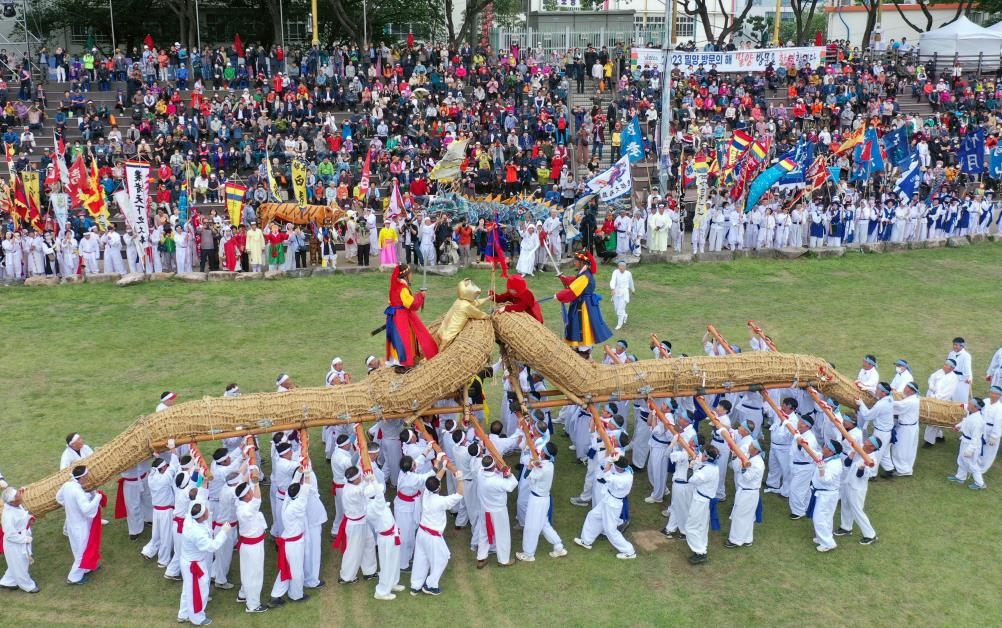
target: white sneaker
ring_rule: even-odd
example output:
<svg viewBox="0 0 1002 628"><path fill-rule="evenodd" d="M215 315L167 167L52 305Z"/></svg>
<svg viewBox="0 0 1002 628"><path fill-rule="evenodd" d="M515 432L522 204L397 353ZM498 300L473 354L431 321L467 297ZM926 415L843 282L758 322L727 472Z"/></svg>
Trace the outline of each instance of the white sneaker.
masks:
<svg viewBox="0 0 1002 628"><path fill-rule="evenodd" d="M830 551L835 549L835 547L826 547L820 545L816 547L817 551L822 553Z"/></svg>
<svg viewBox="0 0 1002 628"><path fill-rule="evenodd" d="M558 547L560 548L556 548L549 553L549 557L556 558L562 557L567 555L567 550L562 546Z"/></svg>
<svg viewBox="0 0 1002 628"><path fill-rule="evenodd" d="M535 560L534 556L530 555L520 552L516 552L515 556L519 561L528 562L534 562Z"/></svg>
<svg viewBox="0 0 1002 628"><path fill-rule="evenodd" d="M632 553L628 554L624 553L617 553L616 556L617 559L626 560L635 559L636 557L636 553Z"/></svg>
<svg viewBox="0 0 1002 628"><path fill-rule="evenodd" d="M378 594L374 594L374 599L379 600L386 601L395 600L397 596L392 593L383 595Z"/></svg>
<svg viewBox="0 0 1002 628"><path fill-rule="evenodd" d="M661 515L665 517L668 517L670 513L669 514L669 509L665 509L661 511Z"/></svg>
<svg viewBox="0 0 1002 628"><path fill-rule="evenodd" d="M406 587L398 584L393 586L392 589L393 592L401 592L407 589L406 588Z"/></svg>
<svg viewBox="0 0 1002 628"><path fill-rule="evenodd" d="M648 496L643 500L647 503L659 503L663 500L654 497L652 496Z"/></svg>
<svg viewBox="0 0 1002 628"><path fill-rule="evenodd" d="M587 544L579 538L574 538L573 540L575 544L576 544L583 548L591 550L592 548L591 544Z"/></svg>
<svg viewBox="0 0 1002 628"><path fill-rule="evenodd" d="M614 330L620 330L622 327L621 323L614 328Z"/></svg>

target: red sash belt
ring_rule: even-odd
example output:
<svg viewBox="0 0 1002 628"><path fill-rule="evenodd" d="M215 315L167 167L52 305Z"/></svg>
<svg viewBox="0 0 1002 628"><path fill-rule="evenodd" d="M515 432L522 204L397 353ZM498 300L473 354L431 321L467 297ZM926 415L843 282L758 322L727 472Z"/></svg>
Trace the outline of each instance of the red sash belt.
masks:
<svg viewBox="0 0 1002 628"><path fill-rule="evenodd" d="M415 502L418 497L420 496L420 492L409 495L405 493L397 492L396 497L405 502Z"/></svg>
<svg viewBox="0 0 1002 628"><path fill-rule="evenodd" d="M141 476L133 478L125 477L119 477L117 485L115 512L115 519L122 519L127 517L127 507L124 494L124 486L125 482L133 482L140 481L146 478L148 474L144 473Z"/></svg>
<svg viewBox="0 0 1002 628"><path fill-rule="evenodd" d="M485 512L485 525L486 529L487 539L490 544L495 544L495 531L494 524L492 516L490 512Z"/></svg>
<svg viewBox="0 0 1002 628"><path fill-rule="evenodd" d="M276 537L275 539L277 546L278 555L277 570L279 573L281 581L288 581L292 579L291 566L288 561L286 551L286 544L302 540L305 534L301 533L293 537Z"/></svg>
<svg viewBox="0 0 1002 628"><path fill-rule="evenodd" d="M162 506L153 506L153 509L157 511L162 511L171 510L175 509L173 505L166 505Z"/></svg>
<svg viewBox="0 0 1002 628"><path fill-rule="evenodd" d="M240 549L241 545L255 545L261 543L266 537L266 533L262 533L260 536L256 537L239 536L236 545L236 549Z"/></svg>
<svg viewBox="0 0 1002 628"><path fill-rule="evenodd" d="M401 545L401 540L398 529L395 525L385 531L378 533L382 536L394 536L394 543L397 547Z"/></svg>
<svg viewBox="0 0 1002 628"><path fill-rule="evenodd" d="M440 537L442 536L442 533L440 532L419 524L419 528L424 531L433 536Z"/></svg>
<svg viewBox="0 0 1002 628"><path fill-rule="evenodd" d="M365 518L365 514L357 518L353 518L346 516L343 517L338 529L338 531L332 543L332 549L344 553L347 546L346 528L348 521L359 521Z"/></svg>
<svg viewBox="0 0 1002 628"><path fill-rule="evenodd" d="M80 568L86 570L94 570L98 568L101 558L102 524L102 518L101 509L107 505L107 496L102 491L98 491L101 497L99 508L92 521L87 544L80 562Z"/></svg>
<svg viewBox="0 0 1002 628"><path fill-rule="evenodd" d="M332 484L331 495L336 497L338 489L342 488L346 485L344 484L339 484L335 482L332 481Z"/></svg>
<svg viewBox="0 0 1002 628"><path fill-rule="evenodd" d="M173 519L176 524L176 530L177 534L182 534L184 525L184 517L180 517L174 516Z"/></svg>
<svg viewBox="0 0 1002 628"><path fill-rule="evenodd" d="M199 584L199 580L205 573L197 560L190 563L190 572L192 576L191 580L192 592L192 606L193 610L196 614L201 613L204 609L204 601L203 603L201 588Z"/></svg>

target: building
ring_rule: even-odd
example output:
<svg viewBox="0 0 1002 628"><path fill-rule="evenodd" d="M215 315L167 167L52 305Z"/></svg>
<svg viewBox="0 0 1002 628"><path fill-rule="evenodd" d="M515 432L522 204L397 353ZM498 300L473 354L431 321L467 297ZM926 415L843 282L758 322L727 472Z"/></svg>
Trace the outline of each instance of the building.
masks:
<svg viewBox="0 0 1002 628"><path fill-rule="evenodd" d="M859 5L848 6L848 0L842 0L847 6L835 5L824 8L828 18L828 36L833 39L846 39L854 46L861 46L866 26L867 16L866 7ZM892 3L885 2L881 4L872 44L880 41L888 44L893 40L898 43L904 38L917 45L921 35L904 20ZM956 15L958 3L932 4L927 7L933 18L932 29L938 28L953 20ZM900 9L914 25L925 27L926 17L917 3L899 5ZM983 12L971 11L966 14L972 21L981 24L986 17Z"/></svg>

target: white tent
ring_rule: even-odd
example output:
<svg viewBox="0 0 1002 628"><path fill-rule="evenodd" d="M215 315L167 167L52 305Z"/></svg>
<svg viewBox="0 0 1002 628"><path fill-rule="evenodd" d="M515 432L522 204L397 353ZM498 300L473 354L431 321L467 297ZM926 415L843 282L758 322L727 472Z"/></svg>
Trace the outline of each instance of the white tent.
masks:
<svg viewBox="0 0 1002 628"><path fill-rule="evenodd" d="M1002 55L1002 30L991 30L979 26L962 16L951 24L921 34L919 48L921 58L926 59L936 56L943 61L952 61L954 55L959 55L961 61L964 66L977 66L980 58L982 69L998 69Z"/></svg>
<svg viewBox="0 0 1002 628"><path fill-rule="evenodd" d="M989 27L987 27L987 30L995 32L1002 32L1002 21L999 22Z"/></svg>

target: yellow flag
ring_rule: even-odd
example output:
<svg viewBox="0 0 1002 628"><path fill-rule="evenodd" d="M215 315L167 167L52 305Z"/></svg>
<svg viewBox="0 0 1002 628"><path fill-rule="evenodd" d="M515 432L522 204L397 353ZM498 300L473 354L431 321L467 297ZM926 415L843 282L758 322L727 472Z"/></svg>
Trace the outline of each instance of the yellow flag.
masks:
<svg viewBox="0 0 1002 628"><path fill-rule="evenodd" d="M276 202L282 202L282 198L280 193L280 189L274 177L270 156L266 151L266 161L269 189Z"/></svg>
<svg viewBox="0 0 1002 628"><path fill-rule="evenodd" d="M36 208L41 207L40 202L40 192L39 173L35 171L26 170L21 173L21 177L25 190L26 196L33 201Z"/></svg>
<svg viewBox="0 0 1002 628"><path fill-rule="evenodd" d="M306 163L302 160L297 158L292 161L291 168L291 173L293 185L293 189L297 204L301 207L305 207L308 201L306 186L307 172Z"/></svg>
<svg viewBox="0 0 1002 628"><path fill-rule="evenodd" d="M460 167L465 158L466 147L469 140L464 139L454 141L450 144L442 158L433 168L429 175L430 180L450 182L458 179L461 173Z"/></svg>

